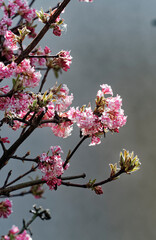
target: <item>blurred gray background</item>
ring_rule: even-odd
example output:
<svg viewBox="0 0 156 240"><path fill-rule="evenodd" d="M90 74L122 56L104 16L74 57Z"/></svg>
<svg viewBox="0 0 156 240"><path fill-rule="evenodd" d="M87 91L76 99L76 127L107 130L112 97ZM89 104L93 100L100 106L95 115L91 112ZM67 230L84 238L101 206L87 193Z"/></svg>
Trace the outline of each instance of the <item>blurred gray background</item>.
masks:
<svg viewBox="0 0 156 240"><path fill-rule="evenodd" d="M55 37L50 30L42 42L42 46L48 45L54 54L61 50L70 50L74 60L68 73L63 72L62 76L58 79L58 83L66 83L74 95L73 106L80 106L89 102L93 105L97 91L103 82L111 85L115 95L119 94L123 99L123 108L128 116L127 124L121 129L119 134L107 134L106 138L102 140L102 144L95 147L89 147L89 139L82 145L72 159L70 168L63 176L86 173L87 177L83 182L87 182L90 178L100 180L107 178L109 174L109 163L119 162L119 153L124 148L135 152L139 157L142 164L140 171L130 175L122 175L120 179L103 186L104 193L101 197L89 190L70 188L61 185L57 191L46 191L45 199L36 200L31 196L13 199L13 213L8 220L0 220L0 235L7 233L13 224L21 227L22 219L29 220L31 216L28 211L35 203L51 210L52 217L50 221L42 222L39 218L30 226L33 233L33 240L53 239L60 240L92 240L97 239L104 240L139 240L156 239L156 230L155 226L156 220L156 194L155 177L156 161L155 157L156 129L155 123L156 113L155 105L156 101L156 30L151 23L156 16L156 0L94 0L93 4L80 3L76 0L72 0L62 17L68 25L67 32L60 37ZM32 157L48 150L50 145L60 145L64 152L64 159L69 149L73 149L79 140L79 132L76 125L72 136L66 139L55 138L49 128L40 129L33 134L18 151L19 156L31 149ZM12 159L1 174L1 183L8 171L13 168L13 178L26 170L27 164L19 163ZM36 0L34 6L39 10L41 6L45 10L56 5L57 1L43 0ZM19 133L6 128L10 139L13 142ZM52 72L46 87L52 87L56 80ZM25 181L30 180L26 177Z"/></svg>

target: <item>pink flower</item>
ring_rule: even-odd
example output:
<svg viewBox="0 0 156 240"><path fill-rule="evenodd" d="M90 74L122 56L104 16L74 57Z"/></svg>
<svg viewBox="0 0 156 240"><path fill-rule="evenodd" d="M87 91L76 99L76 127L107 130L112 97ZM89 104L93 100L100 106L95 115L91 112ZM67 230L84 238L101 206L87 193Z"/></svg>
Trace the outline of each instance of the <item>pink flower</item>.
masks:
<svg viewBox="0 0 156 240"><path fill-rule="evenodd" d="M63 138L66 138L71 135L71 133L73 129L72 124L73 126L73 123L69 121L65 121L65 122L58 124L54 124L53 122L51 128L55 136Z"/></svg>
<svg viewBox="0 0 156 240"><path fill-rule="evenodd" d="M9 30L10 31L6 31L5 36L4 36L6 40L6 43L4 43L8 46L7 47L13 50L17 50L19 47L16 45L17 43L18 38L17 37L14 33Z"/></svg>
<svg viewBox="0 0 156 240"><path fill-rule="evenodd" d="M57 54L58 57L55 58L51 60L48 64L48 66L54 69L54 71L58 72L61 69L65 70L63 71L68 71L66 70L70 69L70 65L72 61L71 62L72 58L70 54L70 51L65 51L63 50L58 53Z"/></svg>
<svg viewBox="0 0 156 240"><path fill-rule="evenodd" d="M15 70L17 65L15 64L17 63L12 62L12 63L7 65L6 67L3 62L0 62L0 79L7 78L11 77L13 74Z"/></svg>
<svg viewBox="0 0 156 240"><path fill-rule="evenodd" d="M0 138L0 141L4 143L10 143L10 140L9 142L8 137L3 137L5 138Z"/></svg>
<svg viewBox="0 0 156 240"><path fill-rule="evenodd" d="M4 15L0 22L0 35L5 35L6 30L7 32L8 26L9 28L12 24L12 19L8 17L8 14L4 14Z"/></svg>
<svg viewBox="0 0 156 240"><path fill-rule="evenodd" d="M61 31L60 27L56 25L53 30L53 34L57 36L61 36Z"/></svg>
<svg viewBox="0 0 156 240"><path fill-rule="evenodd" d="M106 84L103 84L99 86L102 88L102 92L105 94L108 94L113 95L113 92L111 86L110 86Z"/></svg>
<svg viewBox="0 0 156 240"><path fill-rule="evenodd" d="M5 240L32 240L32 239L29 234L28 234L26 230L22 231L24 232L20 234L18 234L19 232L19 228L14 225L13 225L11 229L8 234L8 235L3 236L2 240L4 239Z"/></svg>
<svg viewBox="0 0 156 240"><path fill-rule="evenodd" d="M59 155L63 152L62 149L58 146L52 146L50 147L52 154L50 157L47 153L42 153L40 157L40 161L39 168L44 175L43 177L42 175L42 179L45 180L50 189L52 190L57 186L61 185L61 179L59 178L58 177L62 175L64 172L63 164L64 164L63 160L61 159L61 155Z"/></svg>
<svg viewBox="0 0 156 240"><path fill-rule="evenodd" d="M94 190L97 195L99 195L103 194L103 191L101 186L98 186L94 187Z"/></svg>
<svg viewBox="0 0 156 240"><path fill-rule="evenodd" d="M55 109L57 112L64 111L72 104L73 98L73 94L69 95L67 94L69 94L69 90L67 86L68 85L63 84L57 97L58 97L58 98L55 103L56 103Z"/></svg>
<svg viewBox="0 0 156 240"><path fill-rule="evenodd" d="M41 76L40 72L35 72L35 71L34 67L31 66L30 61L29 59L25 59L17 66L16 71L16 75L20 74L19 75L24 87L29 87L27 88L34 87L38 86L38 85L40 81Z"/></svg>
<svg viewBox="0 0 156 240"><path fill-rule="evenodd" d="M0 217L7 218L8 218L8 217L12 212L12 203L9 199L5 199L7 200L0 202Z"/></svg>
<svg viewBox="0 0 156 240"><path fill-rule="evenodd" d="M19 232L19 228L17 226L13 225L11 230L8 232L11 234L17 234Z"/></svg>
<svg viewBox="0 0 156 240"><path fill-rule="evenodd" d="M70 54L70 51L65 51L64 50L60 51L57 55L59 56L58 60L58 64L60 67L61 68L65 71L66 71L71 68L70 67L70 66L72 58Z"/></svg>

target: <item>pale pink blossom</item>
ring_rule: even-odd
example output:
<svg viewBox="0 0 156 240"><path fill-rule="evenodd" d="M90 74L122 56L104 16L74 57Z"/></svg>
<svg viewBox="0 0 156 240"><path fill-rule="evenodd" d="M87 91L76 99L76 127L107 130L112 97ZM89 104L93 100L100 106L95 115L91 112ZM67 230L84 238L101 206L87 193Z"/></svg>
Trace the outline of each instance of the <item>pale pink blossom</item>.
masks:
<svg viewBox="0 0 156 240"><path fill-rule="evenodd" d="M5 199L7 200L0 202L0 217L7 218L8 218L8 217L12 212L12 203L9 199Z"/></svg>
<svg viewBox="0 0 156 240"><path fill-rule="evenodd" d="M32 239L29 234L28 234L26 230L24 230L21 234L17 234L19 233L19 228L17 226L13 225L11 229L11 231L10 229L8 235L3 236L2 239L3 240L32 240Z"/></svg>
<svg viewBox="0 0 156 240"><path fill-rule="evenodd" d="M61 179L59 178L58 177L62 175L64 172L63 163L64 165L64 163L61 157L61 153L63 153L62 148L61 150L60 146L54 146L50 147L52 154L52 155L48 156L50 155L46 153L42 153L40 157L40 161L39 168L44 175L43 177L42 175L42 179L45 180L50 189L52 190L57 186L61 185Z"/></svg>
<svg viewBox="0 0 156 240"><path fill-rule="evenodd" d="M12 24L12 19L8 17L7 13L6 15L5 13L0 21L0 35L5 35L6 30L7 32L8 26L9 28Z"/></svg>
<svg viewBox="0 0 156 240"><path fill-rule="evenodd" d="M0 62L0 79L7 78L11 77L13 74L15 70L17 65L15 64L17 63L12 62L12 63L7 65L6 67L3 62Z"/></svg>
<svg viewBox="0 0 156 240"><path fill-rule="evenodd" d="M64 71L68 71L66 70L70 69L71 61L72 63L72 58L70 54L70 51L65 51L64 50L60 51L58 54L57 52L57 57L55 58L51 61L50 60L50 64L49 64L51 68L52 68L56 71L60 71L58 70L63 69Z"/></svg>
<svg viewBox="0 0 156 240"><path fill-rule="evenodd" d="M17 37L14 33L9 30L10 31L6 31L5 36L4 36L6 40L5 39L6 42L4 43L8 46L7 47L13 50L16 50L20 47L17 46L17 42L18 38Z"/></svg>
<svg viewBox="0 0 156 240"><path fill-rule="evenodd" d="M52 124L51 128L55 136L63 138L66 138L70 136L73 129L73 123L70 121L65 121L65 122L57 124L53 123Z"/></svg>
<svg viewBox="0 0 156 240"><path fill-rule="evenodd" d="M63 84L57 96L58 97L55 103L55 110L59 112L61 111L65 111L72 103L73 99L73 94L69 95L69 90L67 86L68 85Z"/></svg>
<svg viewBox="0 0 156 240"><path fill-rule="evenodd" d="M110 86L106 84L103 84L99 86L102 88L102 92L105 94L108 94L113 95L113 92L111 86Z"/></svg>
<svg viewBox="0 0 156 240"><path fill-rule="evenodd" d="M41 78L41 73L39 72L35 72L35 68L31 66L30 61L29 59L25 59L17 66L16 71L16 75L20 74L19 75L24 87L29 87L27 88L33 87L31 88L38 86L39 83Z"/></svg>

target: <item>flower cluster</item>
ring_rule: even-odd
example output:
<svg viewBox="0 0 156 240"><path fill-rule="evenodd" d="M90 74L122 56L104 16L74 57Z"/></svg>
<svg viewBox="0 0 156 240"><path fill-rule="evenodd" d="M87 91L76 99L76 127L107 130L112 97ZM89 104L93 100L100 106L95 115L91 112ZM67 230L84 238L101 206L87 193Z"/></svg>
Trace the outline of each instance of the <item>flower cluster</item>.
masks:
<svg viewBox="0 0 156 240"><path fill-rule="evenodd" d="M26 230L24 230L21 234L17 234L20 232L18 227L14 225L13 225L11 229L11 231L10 229L8 235L2 236L1 240L32 240L32 239L29 234L28 234Z"/></svg>
<svg viewBox="0 0 156 240"><path fill-rule="evenodd" d="M40 157L40 161L39 168L43 174L45 175L41 178L46 181L47 185L48 185L50 190L52 190L56 188L57 186L61 185L61 181L60 177L64 172L63 164L64 164L63 160L61 158L61 153L63 153L63 152L59 146L51 146L50 149L52 153L51 157L50 155L49 157L48 153L42 153Z"/></svg>
<svg viewBox="0 0 156 240"><path fill-rule="evenodd" d="M90 136L91 138L91 144L89 145L94 145L102 143L101 142L100 137L104 134L109 131L114 132L119 132L119 128L125 125L127 117L125 115L124 117L124 112L122 108L121 109L122 104L122 100L120 96L113 97L113 94L111 87L106 84L102 84L104 85L101 85L102 90L99 90L96 97L96 106L93 112L91 106L86 107L84 106L81 108L71 108L68 112L68 118L77 123L77 125L81 130L82 136ZM112 95L111 97L106 97L104 96L108 94Z"/></svg>
<svg viewBox="0 0 156 240"><path fill-rule="evenodd" d="M55 21L55 23L52 23L50 27L51 28L53 29L53 34L57 36L61 36L62 32L62 31L66 30L67 25L64 23L64 19L61 19L60 16L58 16ZM40 11L36 11L36 13L40 21L44 22L42 23L47 23L52 15L54 15L54 13L55 13L57 9L51 10L50 9L49 13L45 13L42 8Z"/></svg>
<svg viewBox="0 0 156 240"><path fill-rule="evenodd" d="M36 15L36 10L28 7L30 6L26 0L9 0L9 2L7 6L4 1L1 1L0 4L1 9L4 11L4 15L0 22L0 35L5 35L5 33L10 25L11 27L13 20L12 22L12 17L17 14L21 16L26 21L30 23L31 22L32 22Z"/></svg>
<svg viewBox="0 0 156 240"><path fill-rule="evenodd" d="M3 217L4 218L8 218L8 217L12 212L12 203L9 199L5 199L7 200L0 202L0 218Z"/></svg>
<svg viewBox="0 0 156 240"><path fill-rule="evenodd" d="M70 55L70 51L61 50L59 53L57 53L56 57L48 59L47 58L47 63L46 65L50 68L52 68L54 72L56 77L58 77L58 72L61 72L62 68L65 72L66 71L71 68L70 67L70 66L72 62L72 56Z"/></svg>

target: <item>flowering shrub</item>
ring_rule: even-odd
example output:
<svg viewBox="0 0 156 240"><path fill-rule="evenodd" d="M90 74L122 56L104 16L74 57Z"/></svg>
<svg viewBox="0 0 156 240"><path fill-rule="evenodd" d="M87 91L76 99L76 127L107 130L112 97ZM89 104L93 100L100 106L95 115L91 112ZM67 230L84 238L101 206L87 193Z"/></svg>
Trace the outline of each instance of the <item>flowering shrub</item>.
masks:
<svg viewBox="0 0 156 240"><path fill-rule="evenodd" d="M49 73L52 69L56 79L62 71L67 71L71 68L72 58L69 50L62 50L53 56L50 46L46 46L42 49L38 44L48 30L53 32L58 38L67 27L60 15L71 0L65 0L49 11L37 10L30 7L33 0L30 4L25 0L11 0L6 3L6 1L0 0L0 7L3 12L3 16L0 22L0 81L4 85L0 87L0 110L4 113L3 117L0 121L0 127L6 124L14 131L21 130L20 135L11 146L7 149L5 144L10 142L7 136L0 137L0 142L3 152L0 161L0 169L4 168L9 162L10 158L36 163L29 170L10 182L11 170L7 175L3 185L0 189L0 196L15 196L10 193L27 187L31 187L28 191L23 193L18 192L16 196L28 194L32 194L36 199L42 197L44 192L43 184L47 184L50 190L56 190L59 185L87 188L92 190L99 195L103 194L102 185L118 178L123 173L130 173L139 169L140 163L137 157L125 150L120 155L119 168L117 168L117 163L110 165L111 172L108 178L100 182L96 182L96 178L84 184L75 184L68 181L73 179L84 178L85 174L74 176L63 177L64 172L69 166L69 162L78 148L86 139L90 138L90 146L96 145L101 143L101 138L109 132L114 133L119 133L120 128L126 124L127 117L122 108L122 98L118 95L114 96L111 86L104 84L100 85L101 89L97 92L94 108L90 104L87 106L77 107L71 106L74 97L65 84L56 84L48 90L42 91ZM66 138L72 134L74 123L80 129L80 140L73 150L68 152L67 157L62 157L63 152L60 146L51 146L49 152L44 152L35 158L29 158L30 153L28 152L22 157L14 155L16 151L27 138L38 128L49 127L54 135L61 138ZM2 236L1 240L16 239L28 240L32 239L27 231L31 221L23 224L21 231L15 225L9 231L8 235ZM6 218L12 213L12 204L8 198L4 201L0 202L0 217ZM42 178L31 179L31 181L18 184L15 183L25 176L35 171L38 168L42 174ZM31 213L33 213L33 220L37 217L48 220L50 215L48 210L44 210L35 206ZM28 37L33 39L29 46L24 49L23 40ZM43 25L42 30L36 34L36 20ZM13 19L20 16L19 22L15 27ZM5 85L6 80L9 82L12 78L12 86ZM92 0L78 0L81 2L92 2ZM43 74L35 68L39 67L44 72ZM39 86L39 90L35 89Z"/></svg>

